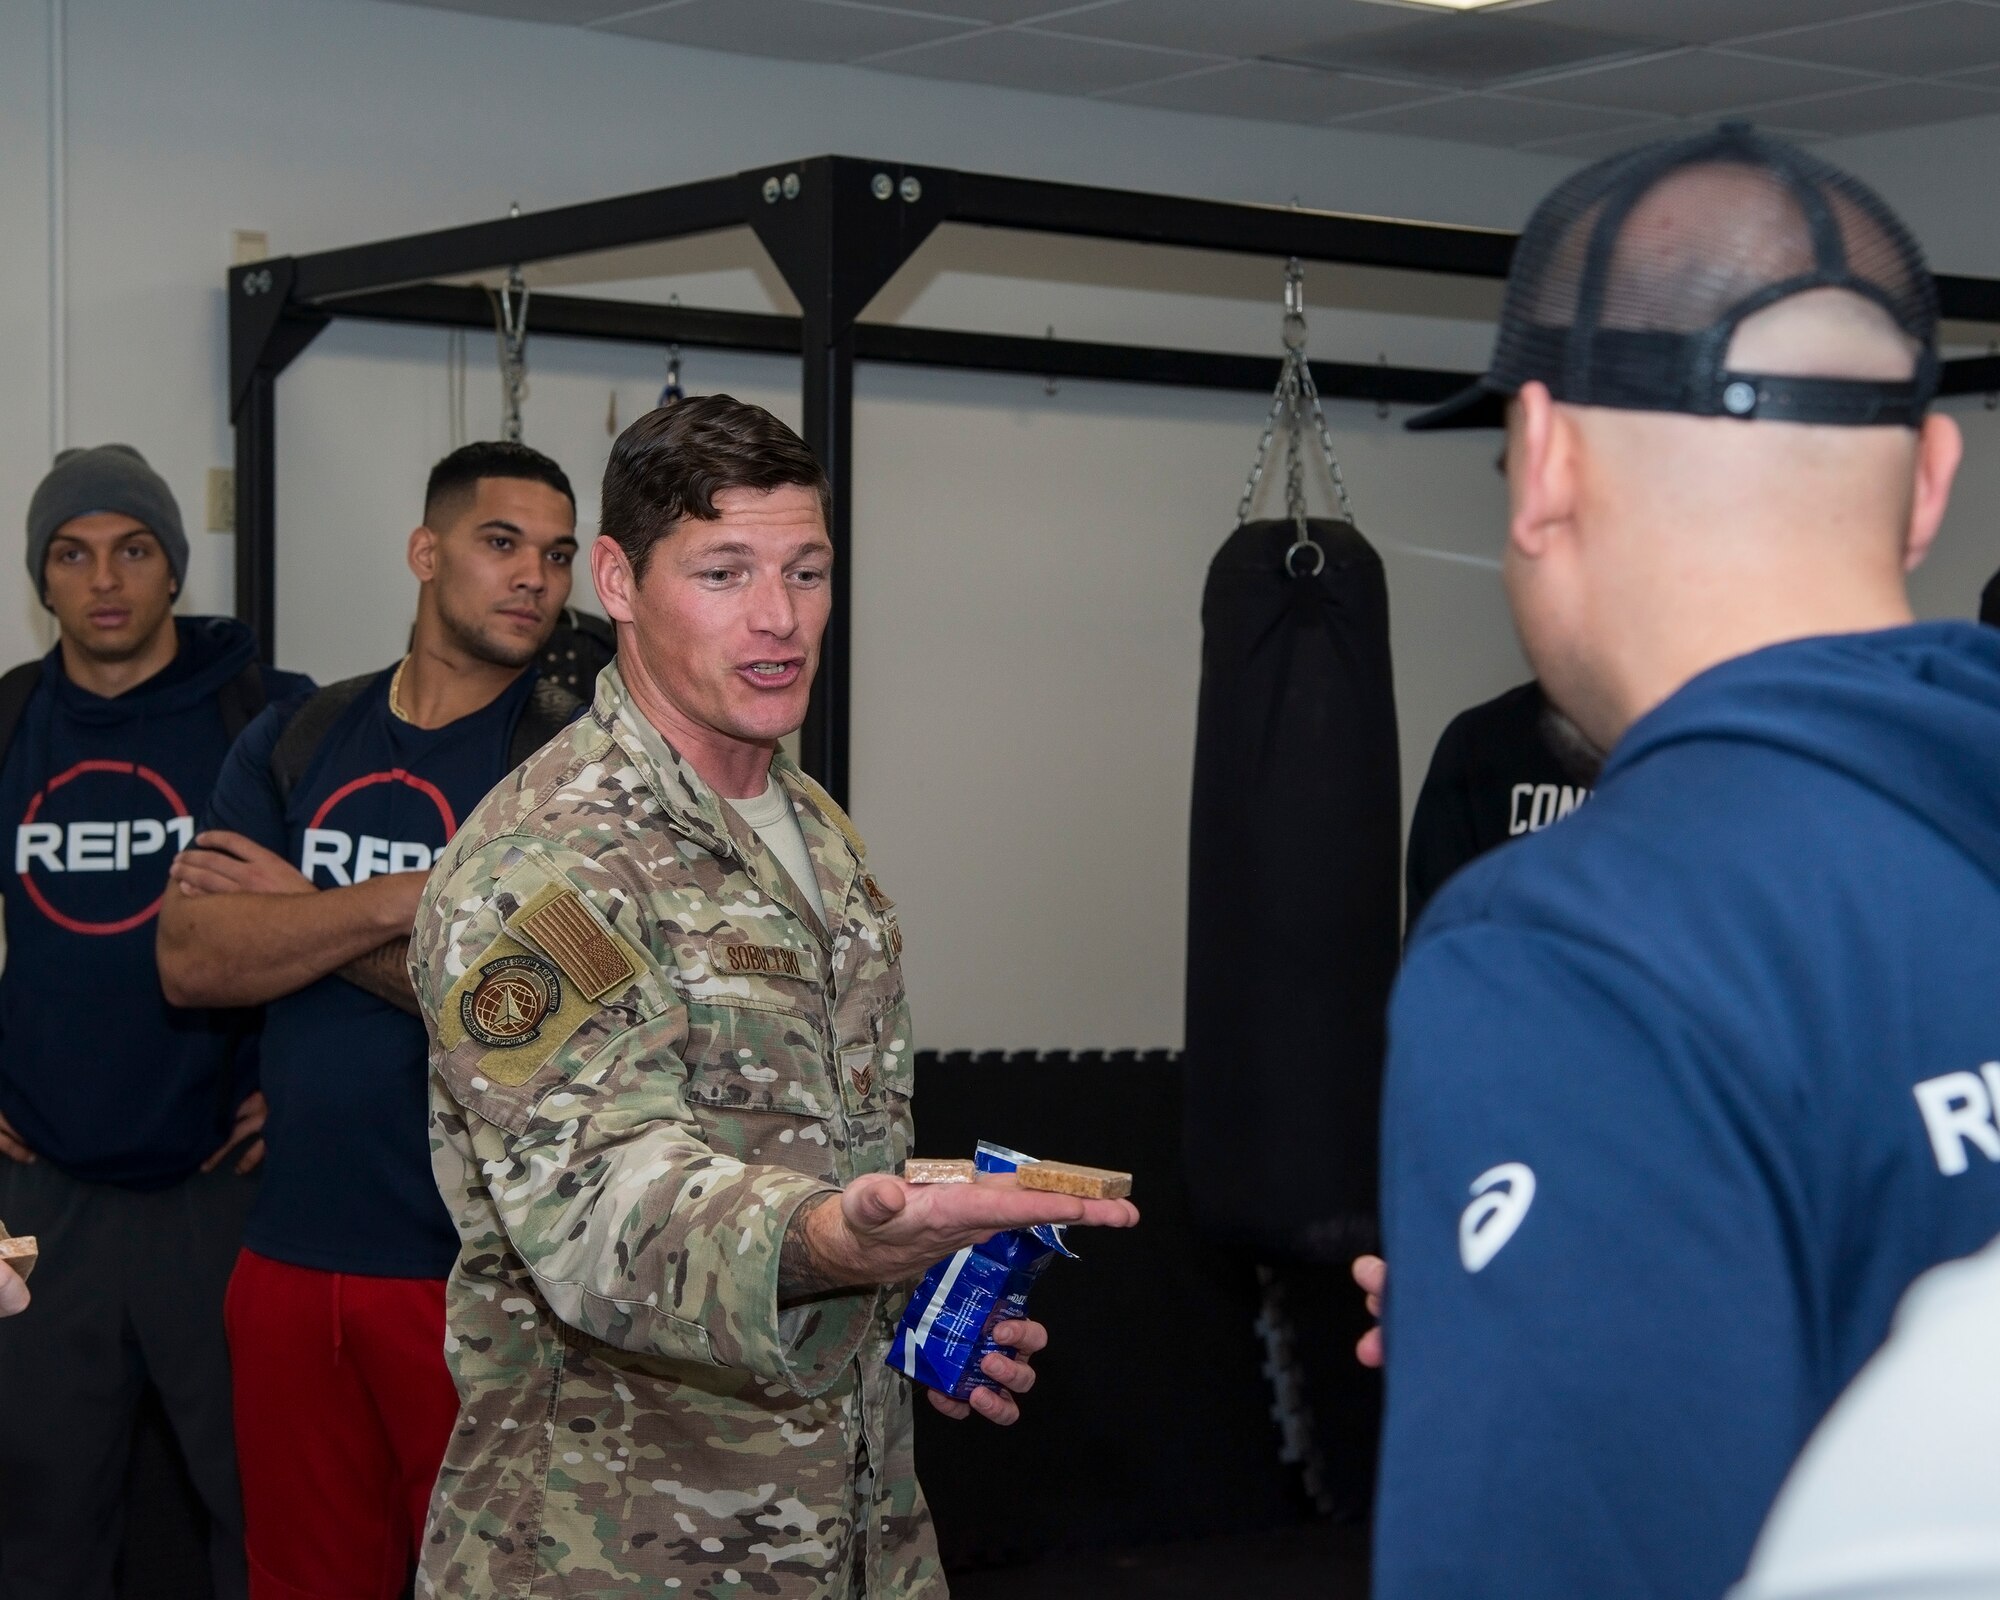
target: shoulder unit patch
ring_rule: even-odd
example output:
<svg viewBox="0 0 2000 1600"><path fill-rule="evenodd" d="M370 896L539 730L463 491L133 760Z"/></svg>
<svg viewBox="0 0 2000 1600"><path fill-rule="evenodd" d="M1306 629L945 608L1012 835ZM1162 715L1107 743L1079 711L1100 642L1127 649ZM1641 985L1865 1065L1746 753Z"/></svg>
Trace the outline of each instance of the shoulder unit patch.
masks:
<svg viewBox="0 0 2000 1600"><path fill-rule="evenodd" d="M477 983L461 994L459 1006L460 1023L468 1036L493 1049L514 1049L533 1043L540 1035L541 1025L562 1004L562 983L556 969L536 955L524 954L499 957L482 965Z"/></svg>

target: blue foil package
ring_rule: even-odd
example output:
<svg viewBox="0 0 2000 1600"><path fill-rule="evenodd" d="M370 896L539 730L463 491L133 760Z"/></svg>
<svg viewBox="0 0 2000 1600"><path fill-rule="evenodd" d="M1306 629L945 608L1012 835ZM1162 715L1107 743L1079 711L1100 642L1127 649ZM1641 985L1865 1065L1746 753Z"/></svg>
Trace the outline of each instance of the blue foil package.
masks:
<svg viewBox="0 0 2000 1600"><path fill-rule="evenodd" d="M905 1310L885 1363L919 1383L962 1401L976 1387L1001 1387L981 1372L980 1365L987 1353L1006 1350L992 1340L991 1331L996 1323L1024 1318L1029 1291L1049 1262L1058 1255L1072 1256L1060 1226L1043 1225L1027 1230L1006 1230L980 1245L970 1246L933 1266L923 1278ZM983 1141L976 1150L975 1165L980 1172L1012 1172L1035 1159Z"/></svg>

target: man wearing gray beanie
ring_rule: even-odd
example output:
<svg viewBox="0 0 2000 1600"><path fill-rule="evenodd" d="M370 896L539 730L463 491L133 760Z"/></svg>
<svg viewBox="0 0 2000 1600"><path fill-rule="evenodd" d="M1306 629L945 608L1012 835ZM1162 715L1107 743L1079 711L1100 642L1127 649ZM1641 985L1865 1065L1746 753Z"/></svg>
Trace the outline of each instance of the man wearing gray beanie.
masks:
<svg viewBox="0 0 2000 1600"><path fill-rule="evenodd" d="M88 448L69 448L56 455L54 466L32 496L27 517L27 567L37 594L46 602L45 567L50 544L58 528L85 515L115 513L134 520L155 537L171 570L173 591L176 596L184 583L190 550L177 503L168 485L134 447L119 442Z"/></svg>
<svg viewBox="0 0 2000 1600"><path fill-rule="evenodd" d="M233 738L267 701L301 695L310 681L259 666L253 634L235 619L174 616L190 550L170 488L130 445L64 451L31 498L26 524L28 573L60 631L55 650L0 677L0 818L14 844L3 907L7 960L0 974L0 1219L41 1247L32 1307L0 1324L0 1484L0 1594L11 1600L112 1600L129 1451L145 1388L154 1387L208 1516L212 1589L218 1600L247 1593L222 1297L252 1195L262 1119L251 1018L244 1013L176 1008L165 1002L154 957L154 925L173 856L188 843Z"/></svg>

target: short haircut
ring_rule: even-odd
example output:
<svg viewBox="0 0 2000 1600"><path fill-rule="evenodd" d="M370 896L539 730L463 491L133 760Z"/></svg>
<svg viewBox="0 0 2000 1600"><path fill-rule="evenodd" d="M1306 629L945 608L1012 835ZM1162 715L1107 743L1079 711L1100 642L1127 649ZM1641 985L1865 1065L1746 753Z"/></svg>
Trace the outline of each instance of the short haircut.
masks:
<svg viewBox="0 0 2000 1600"><path fill-rule="evenodd" d="M715 520L717 494L733 488L764 492L795 484L815 492L823 519L830 521L831 487L823 467L796 433L767 410L722 393L685 398L644 414L624 430L612 447L603 478L599 530L623 551L636 578L643 576L657 542L671 534L683 519Z"/></svg>
<svg viewBox="0 0 2000 1600"><path fill-rule="evenodd" d="M525 445L507 441L482 441L466 444L448 454L432 468L427 482L424 505L424 524L434 529L465 513L482 479L509 478L541 483L561 493L569 502L573 516L577 501L566 473L553 459Z"/></svg>

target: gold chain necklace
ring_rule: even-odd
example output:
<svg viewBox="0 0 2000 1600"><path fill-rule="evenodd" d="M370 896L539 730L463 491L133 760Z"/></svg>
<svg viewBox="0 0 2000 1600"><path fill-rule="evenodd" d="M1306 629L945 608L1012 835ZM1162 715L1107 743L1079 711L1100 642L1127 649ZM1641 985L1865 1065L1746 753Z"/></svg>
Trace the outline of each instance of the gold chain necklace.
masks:
<svg viewBox="0 0 2000 1600"><path fill-rule="evenodd" d="M407 723L413 723L413 719L403 709L400 703L399 691L404 673L410 658L407 654L399 663L392 676L388 691L388 699L389 709L396 718Z"/></svg>

